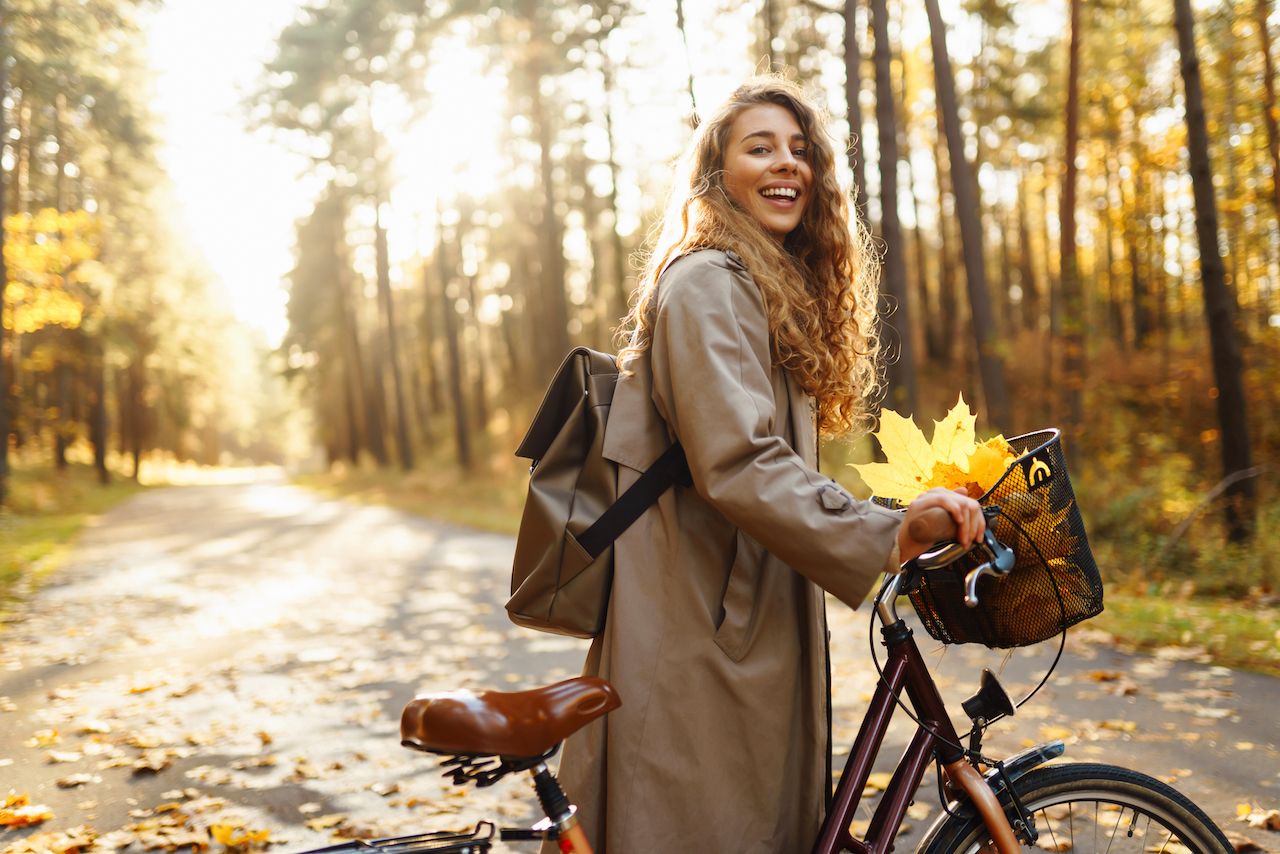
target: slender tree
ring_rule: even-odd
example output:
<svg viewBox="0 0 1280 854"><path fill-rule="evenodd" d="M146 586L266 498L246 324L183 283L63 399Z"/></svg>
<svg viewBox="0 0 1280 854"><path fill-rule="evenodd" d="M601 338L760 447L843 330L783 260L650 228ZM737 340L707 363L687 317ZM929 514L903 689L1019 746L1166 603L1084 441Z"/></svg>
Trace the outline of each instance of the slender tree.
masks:
<svg viewBox="0 0 1280 854"><path fill-rule="evenodd" d="M463 373L458 318L455 301L451 294L454 272L446 255L447 244L442 224L437 237L436 258L439 296L447 351L447 369L450 393L453 399L456 452L459 465L464 471L470 471L473 464L467 409L462 378Z"/></svg>
<svg viewBox="0 0 1280 854"><path fill-rule="evenodd" d="M885 288L894 304L884 329L889 350L894 355L889 364L889 398L897 408L909 412L916 412L916 379L911 306L906 284L905 249L899 220L897 182L898 155L896 114L891 71L892 60L889 38L888 14L886 0L870 0L870 10L874 32L874 60L876 84L876 117L878 129L881 221L881 235L885 244L883 274Z"/></svg>
<svg viewBox="0 0 1280 854"><path fill-rule="evenodd" d="M1253 530L1255 495L1245 393L1242 379L1243 360L1235 316L1237 309L1233 295L1227 287L1218 241L1218 222L1198 56L1195 45L1194 22L1190 0L1174 0L1174 15L1184 89L1188 147L1196 214L1195 218L1202 284L1211 345L1224 472L1228 537L1235 542L1249 540Z"/></svg>
<svg viewBox="0 0 1280 854"><path fill-rule="evenodd" d="M1266 129L1272 176L1272 201L1276 211L1278 224L1280 224L1280 121L1277 117L1280 111L1277 105L1275 71L1271 50L1271 41L1268 25L1270 6L1270 0L1256 0L1256 27L1258 31L1263 59L1263 112Z"/></svg>
<svg viewBox="0 0 1280 854"><path fill-rule="evenodd" d="M696 129L700 122L694 88L694 78L687 31L685 20L683 0L676 0L675 6L677 25L683 46L687 77L687 86L690 103L690 125ZM606 83L605 93L608 98L612 88ZM611 146L610 162L612 163L612 144ZM605 116L609 117L607 107ZM605 61L607 67L608 61L607 55Z"/></svg>
<svg viewBox="0 0 1280 854"><path fill-rule="evenodd" d="M857 23L857 0L846 0L843 6L844 36L845 91L849 132L847 155L854 179L853 193L855 210L865 225L867 221L866 201L867 195L865 156L862 140L863 119L860 102L862 58Z"/></svg>
<svg viewBox="0 0 1280 854"><path fill-rule="evenodd" d="M390 284L389 260L386 229L382 221L382 209L375 196L375 239L377 288L386 338L387 350L393 381L393 390L396 419L397 448L402 469L407 472L414 468L414 452L408 429L408 415L402 370L395 309Z"/></svg>
<svg viewBox="0 0 1280 854"><path fill-rule="evenodd" d="M1083 423L1082 403L1084 379L1084 336L1083 297L1078 265L1076 213L1080 100L1079 89L1082 0L1070 0L1070 25L1065 132L1063 188L1060 198L1060 233L1061 289L1063 300L1063 367L1061 386L1065 394L1067 428L1074 433Z"/></svg>
<svg viewBox="0 0 1280 854"><path fill-rule="evenodd" d="M3 224L6 214L7 178L3 164L4 157L0 156L0 506L6 504L8 493L8 455L10 424L10 380L8 376L5 352L6 338L4 319L5 295L8 277L4 251L6 238ZM0 0L0 155L4 153L4 140L8 139L4 102L8 89L8 63L6 58L10 55L8 40L8 12L5 0Z"/></svg>
<svg viewBox="0 0 1280 854"><path fill-rule="evenodd" d="M999 427L1010 424L1004 367L988 294L979 197L974 174L965 154L954 80L946 44L946 33L937 0L925 0L934 66L935 88L946 137L957 217L959 221L978 365L990 423Z"/></svg>

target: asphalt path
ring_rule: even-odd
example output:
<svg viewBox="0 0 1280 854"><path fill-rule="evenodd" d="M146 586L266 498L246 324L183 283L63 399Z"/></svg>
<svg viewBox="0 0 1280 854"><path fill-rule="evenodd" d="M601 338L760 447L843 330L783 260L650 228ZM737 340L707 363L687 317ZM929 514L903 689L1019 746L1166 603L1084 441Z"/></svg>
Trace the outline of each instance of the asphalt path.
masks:
<svg viewBox="0 0 1280 854"><path fill-rule="evenodd" d="M0 831L0 852L38 850L77 833L103 850L177 849L198 840L270 840L273 850L299 851L351 837L470 827L482 818L517 826L532 818L532 795L524 778L483 789L457 788L441 777L434 759L398 746L398 711L417 691L459 688L514 690L548 683L577 673L586 644L512 627L502 610L513 540L373 507L326 499L268 477L253 482L150 490L112 511L87 530L65 564L0 627L0 791L26 795L53 816L31 827ZM1054 738L1067 742L1067 759L1122 764L1174 783L1227 829L1243 832L1264 850L1280 850L1280 834L1238 822L1237 805L1280 808L1280 681L1202 663L1193 647L1136 657L1107 635L1082 628L1074 631L1053 679L1014 717L991 728L985 750L999 756ZM835 768L841 767L877 678L867 648L868 609L851 612L832 602ZM1051 644L1010 654L938 644L917 632L951 709L975 688L983 666L995 670L1015 700L1036 684L1057 651ZM876 769L890 770L912 732L911 723L897 716ZM937 800L927 780L911 819L913 836L938 814Z"/></svg>

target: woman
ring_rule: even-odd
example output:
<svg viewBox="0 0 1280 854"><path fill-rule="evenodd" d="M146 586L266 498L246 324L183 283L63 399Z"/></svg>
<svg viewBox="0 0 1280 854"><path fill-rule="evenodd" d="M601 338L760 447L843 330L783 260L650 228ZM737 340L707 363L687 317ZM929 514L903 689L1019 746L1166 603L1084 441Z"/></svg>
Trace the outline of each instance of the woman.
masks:
<svg viewBox="0 0 1280 854"><path fill-rule="evenodd" d="M740 854L808 851L818 833L830 784L828 661L823 590L857 608L878 576L928 547L907 537L902 515L855 499L817 469L816 430L841 433L857 424L877 386L873 277L863 234L852 229L819 112L795 85L770 76L746 83L696 133L685 156L657 242L628 320L629 342L619 356L623 374L614 396L604 446L605 456L621 464L623 489L676 439L684 445L694 488L670 490L615 545L615 577L605 629L589 651L585 672L608 678L618 689L624 705L568 741L560 774L597 853L630 854L683 850ZM905 519L937 505L949 511L967 543L980 534L983 520L976 501L937 489L914 501Z"/></svg>

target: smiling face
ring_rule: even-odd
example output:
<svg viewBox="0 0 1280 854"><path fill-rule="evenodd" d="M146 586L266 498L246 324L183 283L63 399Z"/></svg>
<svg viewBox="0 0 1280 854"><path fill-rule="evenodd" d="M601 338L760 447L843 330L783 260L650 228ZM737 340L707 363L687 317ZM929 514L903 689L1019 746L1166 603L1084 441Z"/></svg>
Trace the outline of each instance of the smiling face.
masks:
<svg viewBox="0 0 1280 854"><path fill-rule="evenodd" d="M796 119L788 109L776 104L760 104L742 110L730 127L724 149L723 175L725 188L731 197L762 225L769 234L781 241L799 225L808 201L813 177L812 167L807 159L807 141Z"/></svg>

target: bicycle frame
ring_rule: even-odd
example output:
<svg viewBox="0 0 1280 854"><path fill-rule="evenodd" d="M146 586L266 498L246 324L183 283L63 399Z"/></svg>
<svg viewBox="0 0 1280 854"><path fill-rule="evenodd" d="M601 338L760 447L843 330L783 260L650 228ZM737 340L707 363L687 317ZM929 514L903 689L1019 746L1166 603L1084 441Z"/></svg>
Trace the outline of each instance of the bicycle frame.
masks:
<svg viewBox="0 0 1280 854"><path fill-rule="evenodd" d="M943 765L952 786L964 790L985 818L1002 854L1021 851L1008 820L990 787L964 756L959 737L910 630L898 616L894 604L903 576L893 576L885 582L876 609L888 651L883 671L839 781L813 854L837 854L846 850L855 854L887 854L893 847L894 839L923 775L935 754ZM862 840L854 838L849 829L900 696L904 689L920 724L892 775Z"/></svg>

